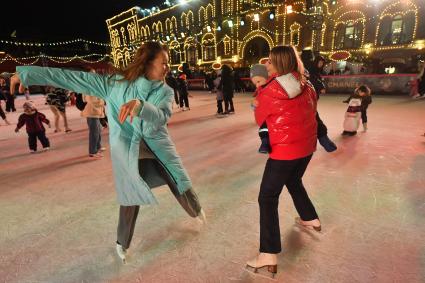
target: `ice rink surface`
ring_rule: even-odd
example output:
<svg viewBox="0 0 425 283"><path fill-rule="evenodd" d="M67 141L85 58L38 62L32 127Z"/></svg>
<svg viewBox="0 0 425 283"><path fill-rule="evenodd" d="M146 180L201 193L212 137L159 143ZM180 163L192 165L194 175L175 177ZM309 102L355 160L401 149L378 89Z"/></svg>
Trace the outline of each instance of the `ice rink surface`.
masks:
<svg viewBox="0 0 425 283"><path fill-rule="evenodd" d="M215 282L425 282L425 137L421 136L425 131L425 100L415 100L405 97L374 97L368 111L369 131L353 137L341 137L343 118L347 105L341 102L346 96L323 96L319 102L319 112L338 148L335 153L327 153L319 144L304 178L304 182L322 222L322 233L307 231L293 225L297 215L288 193L284 190L280 199L280 221L283 251L278 257L278 274L274 280L245 271L245 262L257 255L259 244L259 214L257 196L267 156L256 153L260 143L250 107L251 94L236 94L235 101L236 114L222 119L215 118L216 105L215 96L204 92L192 92L191 111L175 112L169 123L169 130L192 180L208 219L208 225L202 227L182 210L166 186L154 190L160 205L141 208L129 254L128 264L122 265L115 253L116 228L119 207L116 201L109 152L100 160L89 160L88 155L88 134L86 122L75 107L67 109L72 132L68 134L46 130L52 146L49 152L29 154L25 129L15 135L13 126L0 126L0 282ZM53 116L41 96L33 96L38 107L51 121ZM19 113L8 114L8 119L16 125ZM107 131L103 131L103 145L109 149ZM23 97L16 101L18 112L22 112Z"/></svg>

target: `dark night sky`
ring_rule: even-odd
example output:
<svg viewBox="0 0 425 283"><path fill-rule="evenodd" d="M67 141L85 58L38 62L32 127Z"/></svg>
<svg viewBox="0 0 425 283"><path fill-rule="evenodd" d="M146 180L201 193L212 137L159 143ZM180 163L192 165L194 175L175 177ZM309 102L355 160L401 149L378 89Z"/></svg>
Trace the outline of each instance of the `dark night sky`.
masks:
<svg viewBox="0 0 425 283"><path fill-rule="evenodd" d="M164 2L164 0L140 0L136 1L132 0L61 0L54 1L32 0L22 1L14 0L2 1L0 8L0 39L11 39L10 34L17 29L17 37L12 40L25 41L54 41L81 38L105 42L109 40L109 37L105 20L115 15L132 7L137 6L144 8L150 8Z"/></svg>

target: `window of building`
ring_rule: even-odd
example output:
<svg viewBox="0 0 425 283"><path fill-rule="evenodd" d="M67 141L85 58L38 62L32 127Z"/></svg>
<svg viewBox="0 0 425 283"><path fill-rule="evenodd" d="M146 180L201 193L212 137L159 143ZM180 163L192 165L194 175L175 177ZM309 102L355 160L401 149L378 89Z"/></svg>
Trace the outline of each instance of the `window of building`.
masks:
<svg viewBox="0 0 425 283"><path fill-rule="evenodd" d="M353 22L349 22L346 24L342 24L338 25L335 32L334 45L335 49L351 49L360 48L362 44L363 28L363 24L360 22L355 23Z"/></svg>
<svg viewBox="0 0 425 283"><path fill-rule="evenodd" d="M196 47L194 46L189 46L187 49L187 60L186 60L188 64L194 66L196 63Z"/></svg>
<svg viewBox="0 0 425 283"><path fill-rule="evenodd" d="M393 17L386 17L382 19L379 27L378 38L378 45L388 46L389 45L393 45L404 44L412 42L415 24L415 18L413 13L409 13L405 15L397 15Z"/></svg>
<svg viewBox="0 0 425 283"><path fill-rule="evenodd" d="M230 37L226 36L223 40L224 46L224 53L225 55L229 55L231 52L231 41Z"/></svg>
<svg viewBox="0 0 425 283"><path fill-rule="evenodd" d="M215 46L213 45L206 45L204 48L204 60L209 61L211 61L215 59Z"/></svg>
<svg viewBox="0 0 425 283"><path fill-rule="evenodd" d="M170 45L170 54L171 64L175 65L181 63L180 52L180 45L177 41L173 41Z"/></svg>
<svg viewBox="0 0 425 283"><path fill-rule="evenodd" d="M300 42L300 30L301 26L297 23L295 23L290 26L290 44L296 46L298 46Z"/></svg>

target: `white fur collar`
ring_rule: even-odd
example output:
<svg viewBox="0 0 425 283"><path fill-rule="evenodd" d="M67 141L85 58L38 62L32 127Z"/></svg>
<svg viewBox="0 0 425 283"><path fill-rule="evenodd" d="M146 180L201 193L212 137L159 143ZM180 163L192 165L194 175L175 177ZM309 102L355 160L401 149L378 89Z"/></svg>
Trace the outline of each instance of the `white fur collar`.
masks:
<svg viewBox="0 0 425 283"><path fill-rule="evenodd" d="M277 77L276 78L276 79L281 86L285 91L288 94L289 98L293 98L301 94L301 85L299 80L291 73Z"/></svg>

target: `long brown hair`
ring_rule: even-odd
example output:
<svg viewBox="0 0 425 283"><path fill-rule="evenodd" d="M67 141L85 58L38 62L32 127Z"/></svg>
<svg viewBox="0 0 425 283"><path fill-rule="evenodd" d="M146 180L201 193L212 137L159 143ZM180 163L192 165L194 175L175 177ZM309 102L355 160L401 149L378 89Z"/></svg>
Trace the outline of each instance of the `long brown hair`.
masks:
<svg viewBox="0 0 425 283"><path fill-rule="evenodd" d="M152 61L154 61L158 54L164 51L168 53L168 48L164 45L157 42L146 42L140 46L135 55L132 62L128 66L123 69L118 69L115 73L123 76L122 80L133 82L140 77L146 75L151 65Z"/></svg>
<svg viewBox="0 0 425 283"><path fill-rule="evenodd" d="M294 46L275 46L270 52L270 56L271 62L276 69L279 75L285 75L289 73L295 72L300 75L300 80L302 80L304 73L304 67L302 62Z"/></svg>

